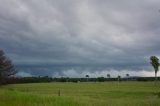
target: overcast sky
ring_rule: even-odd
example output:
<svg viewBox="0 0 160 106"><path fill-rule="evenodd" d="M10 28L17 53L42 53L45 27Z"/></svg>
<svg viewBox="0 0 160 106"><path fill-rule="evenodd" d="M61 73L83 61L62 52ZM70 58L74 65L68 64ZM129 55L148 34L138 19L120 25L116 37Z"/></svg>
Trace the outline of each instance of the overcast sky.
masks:
<svg viewBox="0 0 160 106"><path fill-rule="evenodd" d="M21 75L39 75L66 76L70 76L74 77L83 76L88 73L93 76L103 75L110 73L114 76L120 74L131 73L132 75L153 76L154 74L153 70L149 63L149 57L152 55L160 56L160 0L0 0L0 48L4 50L8 56L19 69Z"/></svg>

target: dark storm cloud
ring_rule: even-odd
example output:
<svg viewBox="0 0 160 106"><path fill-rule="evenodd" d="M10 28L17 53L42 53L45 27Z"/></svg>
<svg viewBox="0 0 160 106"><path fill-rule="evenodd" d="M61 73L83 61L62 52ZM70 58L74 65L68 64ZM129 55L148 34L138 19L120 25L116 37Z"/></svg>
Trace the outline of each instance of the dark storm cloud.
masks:
<svg viewBox="0 0 160 106"><path fill-rule="evenodd" d="M59 72L63 75L65 71L70 69L77 70L81 73L83 69L88 72L95 71L110 70L114 69L119 71L124 70L136 71L139 70L150 70L149 65L149 56L154 55L159 56L160 52L160 41L159 36L160 30L160 11L159 13L160 3L158 0L136 0L132 1L126 0L121 1L113 0L60 0L62 1L54 0L11 0L0 0L0 48L4 49L16 65L27 64L31 66L25 67L21 70L29 70L26 72L36 75L44 74L49 75L52 73ZM60 68L57 69L46 66L40 68L41 64L51 65L56 64L61 64ZM33 68L34 64L39 64L38 69ZM72 65L68 68L65 68L69 65ZM74 65L78 65L75 69ZM104 69L102 65L106 65ZM86 64L86 67L82 66Z"/></svg>

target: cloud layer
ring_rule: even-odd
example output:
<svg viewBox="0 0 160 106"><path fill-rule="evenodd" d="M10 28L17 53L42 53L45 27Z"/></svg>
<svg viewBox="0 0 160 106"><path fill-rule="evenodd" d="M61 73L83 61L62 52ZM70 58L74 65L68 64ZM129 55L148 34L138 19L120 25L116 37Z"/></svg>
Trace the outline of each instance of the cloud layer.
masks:
<svg viewBox="0 0 160 106"><path fill-rule="evenodd" d="M52 68L45 69L45 67L36 69L37 71L33 72L32 66L39 64L37 68L43 64L48 65L57 65L63 70L63 66L67 67L69 65L69 70L73 68L75 64L79 66L82 73L85 70L83 66L85 65L96 72L97 68L105 65L107 70L127 70L131 71L142 70L152 70L149 66L149 56L154 55L160 56L160 41L159 37L160 31L160 11L159 13L160 5L160 1L156 0L137 0L131 1L125 0L121 1L111 0L62 0L17 0L0 0L0 48L5 50L7 54L13 61L17 65L28 65L28 67L21 70L26 70L30 68L30 73L45 74L60 72Z"/></svg>

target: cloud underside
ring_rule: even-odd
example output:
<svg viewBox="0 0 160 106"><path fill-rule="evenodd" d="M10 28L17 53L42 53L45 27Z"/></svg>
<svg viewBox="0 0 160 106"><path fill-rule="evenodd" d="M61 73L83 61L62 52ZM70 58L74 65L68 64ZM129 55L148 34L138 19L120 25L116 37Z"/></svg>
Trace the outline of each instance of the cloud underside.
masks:
<svg viewBox="0 0 160 106"><path fill-rule="evenodd" d="M31 67L33 68L23 68L23 71L20 71L15 75L20 76L28 77L33 76L41 76L58 77L64 77L79 78L83 78L87 75L88 75L92 78L103 77L107 77L107 74L110 74L112 78L115 78L120 75L122 77L126 77L126 74L129 74L129 76L134 77L139 77L137 76L146 77L152 77L150 76L154 77L154 71L146 70L134 70L128 69L130 70L126 69L116 69L94 68L93 67L91 68L87 67L89 68L84 68L78 67L80 68L72 67L73 68L69 67L56 67L56 70L55 69L55 67L42 67L44 68L40 67L33 67L35 68ZM159 73L156 75L160 76L160 73ZM51 71L52 70L53 70L55 71Z"/></svg>
<svg viewBox="0 0 160 106"><path fill-rule="evenodd" d="M125 0L121 1L99 0L39 0L4 0L0 0L0 48L5 50L7 54L13 61L16 65L29 64L59 64L63 66L67 66L68 64L76 65L80 66L81 72L84 72L83 65L88 65L93 66L98 65L104 65L108 67L107 69L122 70L134 71L135 70L152 70L149 66L149 57L152 55L160 56L160 51L159 47L160 43L159 35L160 31L160 11L159 13L160 5L160 1L154 0L137 0L131 1ZM43 72L37 70L36 73L53 73L57 72L55 69L47 71L43 68ZM96 70L93 72L104 72ZM92 70L97 69L98 66ZM72 66L70 70L73 68Z"/></svg>

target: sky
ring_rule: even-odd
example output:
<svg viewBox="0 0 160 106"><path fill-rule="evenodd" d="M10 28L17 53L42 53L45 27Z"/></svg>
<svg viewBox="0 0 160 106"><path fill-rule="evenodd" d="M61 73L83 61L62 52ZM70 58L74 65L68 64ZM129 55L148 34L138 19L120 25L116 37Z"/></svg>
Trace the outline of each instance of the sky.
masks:
<svg viewBox="0 0 160 106"><path fill-rule="evenodd" d="M23 76L32 76L36 75L44 76L46 75L56 77L66 76L69 77L83 77L88 73L91 77L106 76L108 73L115 77L119 75L124 76L128 73L132 76L154 76L154 71L149 61L150 56L154 55L160 57L160 1L158 0L0 0L0 49L4 50L6 54L12 61L16 68L19 72L18 75Z"/></svg>

